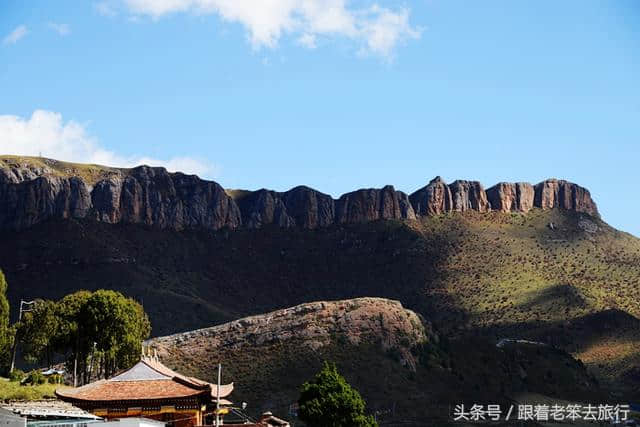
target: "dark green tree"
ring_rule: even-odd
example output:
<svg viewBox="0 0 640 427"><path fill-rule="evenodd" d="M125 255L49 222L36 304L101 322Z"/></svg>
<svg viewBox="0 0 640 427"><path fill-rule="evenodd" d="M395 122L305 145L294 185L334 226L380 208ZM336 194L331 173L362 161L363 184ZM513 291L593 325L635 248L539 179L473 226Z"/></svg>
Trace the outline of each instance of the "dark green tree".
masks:
<svg viewBox="0 0 640 427"><path fill-rule="evenodd" d="M18 326L17 336L20 343L23 357L27 362L34 363L45 363L50 366L53 359L55 338L59 335L59 319L57 315L57 305L54 301L46 300L36 300L36 302L31 310L23 314L22 320Z"/></svg>
<svg viewBox="0 0 640 427"><path fill-rule="evenodd" d="M22 321L18 326L18 334L22 352L28 362L51 362L54 353L67 356L67 367L70 372L74 372L79 383L85 383L92 378L108 376L120 369L128 368L139 359L141 342L149 336L151 327L148 318L141 305L132 299L114 291L100 290L92 293L87 291L79 291L66 296L57 302L38 300L32 311L24 313Z"/></svg>
<svg viewBox="0 0 640 427"><path fill-rule="evenodd" d="M102 369L106 377L121 369L129 367L139 359L141 342L150 335L151 327L147 316L140 304L118 292L107 290L98 290L89 297L78 313L78 321L81 341L85 341L81 347L93 349L95 344L95 350L99 351L102 357Z"/></svg>
<svg viewBox="0 0 640 427"><path fill-rule="evenodd" d="M80 311L90 297L92 292L81 290L65 296L56 303L56 315L58 319L58 332L54 338L53 345L57 352L64 354L71 354L70 360L75 360L75 356L81 353L86 353L90 350L86 348L81 348L81 345L86 344L80 337L79 318Z"/></svg>
<svg viewBox="0 0 640 427"><path fill-rule="evenodd" d="M365 415L365 402L357 390L351 387L345 379L337 370L335 364L325 362L321 371L310 381L303 384L299 401L299 418L311 427L377 427L374 417Z"/></svg>
<svg viewBox="0 0 640 427"><path fill-rule="evenodd" d="M0 373L6 373L11 362L10 358L11 358L14 334L13 329L9 325L9 304L6 296L7 288L7 282L1 269L0 271Z"/></svg>

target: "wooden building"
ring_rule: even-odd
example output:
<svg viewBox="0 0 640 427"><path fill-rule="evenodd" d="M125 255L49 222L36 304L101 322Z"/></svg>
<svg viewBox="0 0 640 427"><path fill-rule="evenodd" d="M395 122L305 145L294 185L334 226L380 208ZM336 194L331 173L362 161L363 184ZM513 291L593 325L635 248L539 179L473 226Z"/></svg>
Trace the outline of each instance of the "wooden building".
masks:
<svg viewBox="0 0 640 427"><path fill-rule="evenodd" d="M217 385L179 374L160 363L157 358L144 357L130 369L106 380L97 381L75 389L60 389L55 391L58 398L106 419L137 417L149 418L171 424L176 427L191 427L203 424L206 415L215 412L218 393ZM231 402L225 399L233 390L233 383L220 386L220 407L230 406Z"/></svg>

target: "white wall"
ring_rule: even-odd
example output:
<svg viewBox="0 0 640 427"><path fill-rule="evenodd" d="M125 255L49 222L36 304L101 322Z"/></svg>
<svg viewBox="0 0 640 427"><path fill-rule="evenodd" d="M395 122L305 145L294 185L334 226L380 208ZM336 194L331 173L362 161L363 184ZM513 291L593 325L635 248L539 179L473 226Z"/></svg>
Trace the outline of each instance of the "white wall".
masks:
<svg viewBox="0 0 640 427"><path fill-rule="evenodd" d="M27 419L18 416L9 411L0 408L0 427L26 427Z"/></svg>

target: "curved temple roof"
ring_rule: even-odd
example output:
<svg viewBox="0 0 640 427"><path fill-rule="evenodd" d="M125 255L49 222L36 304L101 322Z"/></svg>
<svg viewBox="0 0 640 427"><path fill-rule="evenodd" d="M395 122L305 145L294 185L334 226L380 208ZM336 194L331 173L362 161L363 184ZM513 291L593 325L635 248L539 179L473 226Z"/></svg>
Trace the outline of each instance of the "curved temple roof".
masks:
<svg viewBox="0 0 640 427"><path fill-rule="evenodd" d="M111 401L134 400L171 399L186 398L201 395L205 395L215 401L217 397L217 385L212 384L195 378L182 375L165 366L156 359L144 357L131 368L107 380L100 380L75 389L62 389L56 390L56 395L63 400L74 401ZM229 396L235 387L231 383L220 387L220 398ZM221 399L221 403L230 404L228 400Z"/></svg>

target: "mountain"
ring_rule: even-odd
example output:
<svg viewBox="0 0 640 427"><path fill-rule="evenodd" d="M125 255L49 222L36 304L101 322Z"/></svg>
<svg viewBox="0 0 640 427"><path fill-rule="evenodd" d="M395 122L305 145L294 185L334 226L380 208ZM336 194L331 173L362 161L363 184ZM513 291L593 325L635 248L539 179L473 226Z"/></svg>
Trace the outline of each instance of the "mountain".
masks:
<svg viewBox="0 0 640 427"><path fill-rule="evenodd" d="M75 164L42 158L0 156L0 228L21 230L50 219L90 219L102 222L144 224L158 228L185 229L258 228L271 224L286 228L293 227L312 229L338 224L360 223L384 219L389 220L408 219L451 212L479 211L527 212L534 207L545 209L559 208L598 216L597 208L586 189L572 183L550 179L533 186L526 183L501 183L485 191L480 182L457 180L447 186L438 176L426 186L409 196L389 186L379 189L363 189L345 194L336 200L311 188L300 186L283 193L268 190L248 191L226 191L216 182L202 180L195 176L168 172L163 168L143 166L127 169Z"/></svg>
<svg viewBox="0 0 640 427"><path fill-rule="evenodd" d="M336 361L339 369L363 394L369 411L377 413L378 420L388 425L448 425L449 404L478 401L480 389L483 400L505 405L518 395L534 393L556 399L607 399L606 395L583 365L564 352L545 345L510 342L496 346L477 339L449 343L438 336L427 319L404 307L397 301L378 298L359 298L339 301L319 301L237 320L217 326L153 339L144 344L156 351L162 362L190 375L215 381L217 363L223 363L223 380L235 380L235 389L232 397L236 402L249 401L248 410L256 415L269 408L285 415L298 398L301 383L313 376L325 359Z"/></svg>
<svg viewBox="0 0 640 427"><path fill-rule="evenodd" d="M502 338L525 339L547 343L584 362L600 383L631 400L640 398L637 373L640 366L640 240L604 223L587 189L562 180L548 180L538 184L502 183L485 190L479 182L458 181L448 184L438 177L409 196L391 188L358 190L335 199L304 186L286 192L226 190L216 183L158 168L119 169L41 159L4 156L0 162L0 265L9 281L9 299L14 308L21 299L58 298L79 289L116 289L142 302L151 319L154 337L193 330L315 301L340 300L362 297L389 298L424 317L438 334L464 349L469 341L492 349Z"/></svg>

